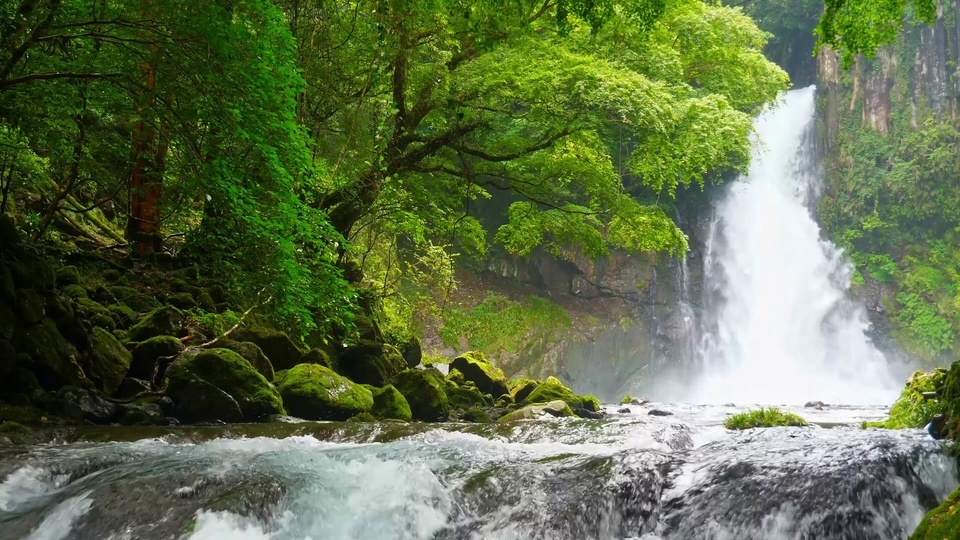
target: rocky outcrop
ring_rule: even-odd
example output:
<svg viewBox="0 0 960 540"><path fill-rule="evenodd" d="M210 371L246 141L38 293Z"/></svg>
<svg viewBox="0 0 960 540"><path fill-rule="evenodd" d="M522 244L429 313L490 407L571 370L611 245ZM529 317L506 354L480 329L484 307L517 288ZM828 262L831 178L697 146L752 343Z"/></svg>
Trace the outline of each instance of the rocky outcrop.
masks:
<svg viewBox="0 0 960 540"><path fill-rule="evenodd" d="M374 405L374 395L367 389L327 368L317 364L302 364L285 371L279 372L276 379L277 388L289 413L300 418L315 420L345 420L358 414L370 412Z"/></svg>
<svg viewBox="0 0 960 540"><path fill-rule="evenodd" d="M445 389L446 385L442 374L434 369L407 369L398 375L394 384L397 390L405 397L409 404L414 419L425 421L443 421L448 419L450 414L450 406Z"/></svg>

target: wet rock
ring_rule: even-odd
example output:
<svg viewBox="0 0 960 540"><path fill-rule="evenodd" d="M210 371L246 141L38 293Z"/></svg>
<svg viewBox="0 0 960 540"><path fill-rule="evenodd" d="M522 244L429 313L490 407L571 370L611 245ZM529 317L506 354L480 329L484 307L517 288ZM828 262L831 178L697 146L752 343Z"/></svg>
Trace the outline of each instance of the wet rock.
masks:
<svg viewBox="0 0 960 540"><path fill-rule="evenodd" d="M422 347L420 339L414 335L400 348L402 356L407 363L407 366L411 368L417 367L422 362Z"/></svg>
<svg viewBox="0 0 960 540"><path fill-rule="evenodd" d="M464 385L460 386L448 380L445 389L449 403L452 408L467 409L474 407L484 407L489 406L493 403L492 399L488 401L486 397L470 381L466 381Z"/></svg>
<svg viewBox="0 0 960 540"><path fill-rule="evenodd" d="M526 404L545 403L557 400L563 400L575 411L580 409L584 409L591 412L599 412L601 408L599 401L592 396L577 395L570 389L563 384L560 380L555 377L549 377L547 380L537 386L522 402Z"/></svg>
<svg viewBox="0 0 960 540"><path fill-rule="evenodd" d="M499 422L511 422L521 420L534 420L539 418L545 414L556 417L572 417L576 415L566 402L559 400L555 400L550 402L541 404L529 405L507 414L499 419Z"/></svg>
<svg viewBox="0 0 960 540"><path fill-rule="evenodd" d="M167 425L168 421L163 409L157 403L143 402L136 402L120 406L119 423L126 426L139 425Z"/></svg>
<svg viewBox="0 0 960 540"><path fill-rule="evenodd" d="M87 375L96 385L98 389L109 395L113 395L119 388L121 383L126 376L131 365L132 355L113 335L102 328L94 328L90 337L90 347L85 356L84 369Z"/></svg>
<svg viewBox="0 0 960 540"><path fill-rule="evenodd" d="M367 389L357 384L329 369L316 364L301 364L278 374L276 381L278 390L289 413L295 416L312 420L345 420L357 414L370 411L374 404L373 394Z"/></svg>
<svg viewBox="0 0 960 540"><path fill-rule="evenodd" d="M449 402L445 391L445 381L441 373L434 369L407 369L398 375L394 385L408 401L414 419L425 421L442 421L448 419L450 412Z"/></svg>
<svg viewBox="0 0 960 540"><path fill-rule="evenodd" d="M86 421L98 424L107 424L116 418L118 411L117 405L104 399L98 395L85 389L67 386L60 389L56 394L56 398L59 402L59 408L63 417L77 421Z"/></svg>
<svg viewBox="0 0 960 540"><path fill-rule="evenodd" d="M391 383L397 375L406 368L406 362L397 350L392 346L372 341L363 341L358 345L350 347L343 351L337 360L338 371L357 383L374 385L380 387Z"/></svg>
<svg viewBox="0 0 960 540"><path fill-rule="evenodd" d="M347 422L356 423L373 423L378 420L373 415L368 412L364 412L356 415L347 419Z"/></svg>
<svg viewBox="0 0 960 540"><path fill-rule="evenodd" d="M171 383L175 396L175 416L185 423L195 423L219 421L231 423L243 420L243 414L237 401L230 395L213 385L201 379L189 376L178 378L175 386Z"/></svg>
<svg viewBox="0 0 960 540"><path fill-rule="evenodd" d="M0 424L0 444L29 444L33 439L30 429L19 423L11 421L6 421Z"/></svg>
<svg viewBox="0 0 960 540"><path fill-rule="evenodd" d="M274 368L267 357L263 352L256 344L249 342L241 342L229 340L221 340L216 343L216 347L232 350L249 362L255 369L269 381L273 380L275 376Z"/></svg>
<svg viewBox="0 0 960 540"><path fill-rule="evenodd" d="M141 320L129 330L128 335L130 340L136 342L141 342L157 336L179 336L181 333L181 327L182 323L185 318L185 314L180 310L172 306L164 306L150 313Z"/></svg>
<svg viewBox="0 0 960 540"><path fill-rule="evenodd" d="M217 388L231 397L238 405L245 420L256 421L272 414L285 414L280 396L275 388L243 358L231 350L215 348L194 353L182 354L167 370L166 377L169 382L167 393L177 405L179 410L190 397L184 394L184 390L193 379L198 379ZM231 421L224 418L219 418L224 421Z"/></svg>
<svg viewBox="0 0 960 540"><path fill-rule="evenodd" d="M632 413L632 410L628 407L625 407L618 409L617 413L627 414Z"/></svg>
<svg viewBox="0 0 960 540"><path fill-rule="evenodd" d="M513 407L515 404L513 397L508 394L499 397L495 403L495 407L500 408L506 408Z"/></svg>
<svg viewBox="0 0 960 540"><path fill-rule="evenodd" d="M578 417L589 419L603 419L606 415L601 411L594 411L587 409L583 408L579 408L573 411Z"/></svg>
<svg viewBox="0 0 960 540"><path fill-rule="evenodd" d="M285 333L268 329L243 329L231 335L236 341L252 342L257 345L270 361L275 370L289 369L298 364L305 351L301 350Z"/></svg>
<svg viewBox="0 0 960 540"><path fill-rule="evenodd" d="M18 353L27 355L30 363L26 367L35 374L43 387L49 390L56 390L65 385L81 386L85 379L84 375L75 357L76 352L60 333L52 319L46 318L39 324L19 329L15 334L12 342Z"/></svg>
<svg viewBox="0 0 960 540"><path fill-rule="evenodd" d="M487 361L486 357L481 352L473 351L459 356L451 362L451 369L456 369L463 373L464 377L467 381L472 381L481 392L492 394L495 398L508 393L507 379L502 370Z"/></svg>
<svg viewBox="0 0 960 540"><path fill-rule="evenodd" d="M826 408L826 404L821 401L810 401L804 404L805 409L806 408L815 408L819 410L822 410L825 406Z"/></svg>
<svg viewBox="0 0 960 540"><path fill-rule="evenodd" d="M927 432L936 440L941 440L948 436L948 421L946 415L942 414L937 414L926 427Z"/></svg>
<svg viewBox="0 0 960 540"><path fill-rule="evenodd" d="M542 384L542 381L539 381L531 379L522 379L512 386L510 393L515 401L519 403L524 401L528 396Z"/></svg>
<svg viewBox="0 0 960 540"><path fill-rule="evenodd" d="M373 395L373 406L370 413L378 419L391 419L404 421L408 421L412 420L412 413L409 404L402 394L392 385L389 385L372 391Z"/></svg>
<svg viewBox="0 0 960 540"><path fill-rule="evenodd" d="M461 413L460 418L463 421L479 423L487 423L492 421L490 414L485 410L479 407L475 407L466 410Z"/></svg>
<svg viewBox="0 0 960 540"><path fill-rule="evenodd" d="M127 376L153 382L160 378L159 367L162 362L168 363L184 351L184 346L180 339L173 336L156 336L137 344L132 351L132 359Z"/></svg>
<svg viewBox="0 0 960 540"><path fill-rule="evenodd" d="M648 415L653 416L665 417L666 416L672 416L673 414L674 413L668 411L657 409L653 409L648 412Z"/></svg>
<svg viewBox="0 0 960 540"><path fill-rule="evenodd" d="M150 381L129 377L123 379L118 389L115 394L117 398L129 398L151 390L151 385Z"/></svg>

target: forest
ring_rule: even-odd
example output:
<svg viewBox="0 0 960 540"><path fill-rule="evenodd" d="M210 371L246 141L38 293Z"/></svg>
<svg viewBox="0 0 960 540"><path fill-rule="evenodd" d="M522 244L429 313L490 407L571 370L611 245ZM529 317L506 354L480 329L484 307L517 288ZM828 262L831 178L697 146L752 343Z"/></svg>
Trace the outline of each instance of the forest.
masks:
<svg viewBox="0 0 960 540"><path fill-rule="evenodd" d="M916 369L893 408L858 416L854 439L901 428L956 440L960 426L960 191L960 3L942 0L35 0L6 0L0 4L0 521L24 539L45 525L7 505L3 444L125 442L164 436L186 444L310 436L331 444L390 444L431 434L420 423L442 422L449 435L508 439L534 420L575 422L563 436L609 442L619 413L680 419L656 433L662 447L691 450L704 417L622 394L647 390L663 372L690 386L718 324L703 314L730 295L710 289L712 252L739 240L712 243L720 202L733 184L755 173L759 118L784 105L788 91L816 85L813 150L818 164L811 223L847 266L827 272L844 298L825 308L824 329L849 310L878 356ZM947 496L917 482L918 519L890 524L873 538L905 538L931 509L914 538L939 538L959 526ZM197 506L149 534L172 539L204 530L206 510L219 507L198 488ZM819 422L769 408L718 425L813 430ZM683 527L702 520L679 503L658 530L668 538L708 538ZM557 534L522 538L608 538L585 524L530 525ZM308 526L314 537L362 538L416 526L385 521L382 529L340 534ZM291 485L267 483L237 484L280 505ZM616 522L617 539L653 531L634 512ZM573 478L591 467L579 462L570 469L529 472L532 478ZM559 467L578 451L537 457L529 466ZM457 497L485 485L487 470L458 484ZM401 538L473 538L449 528ZM941 460L941 447L920 446L896 451ZM469 515L500 493L463 505ZM854 366L842 347L828 361ZM555 436L523 432L522 445ZM81 430L113 425L119 436ZM655 483L662 490L669 466L663 464ZM241 424L252 431L203 431ZM756 229L776 229L780 223L756 222Z"/></svg>

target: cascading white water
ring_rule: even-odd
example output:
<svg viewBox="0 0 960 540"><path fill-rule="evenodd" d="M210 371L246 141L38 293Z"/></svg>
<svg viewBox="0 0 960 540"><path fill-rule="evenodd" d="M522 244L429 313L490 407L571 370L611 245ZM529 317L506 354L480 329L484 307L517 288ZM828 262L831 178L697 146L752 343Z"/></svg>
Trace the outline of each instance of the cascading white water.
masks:
<svg viewBox="0 0 960 540"><path fill-rule="evenodd" d="M814 400L851 404L892 402L899 385L889 373L886 360L865 335L868 325L862 309L846 297L853 269L836 246L821 238L820 230L807 205L819 186L819 166L810 144L815 112L815 87L788 92L782 102L760 114L755 123L757 138L749 173L729 186L724 198L716 207L717 222L712 229L705 260L707 287L718 299L705 315L711 328L701 352L701 369L688 397L694 401L711 403L744 402L780 404Z"/></svg>

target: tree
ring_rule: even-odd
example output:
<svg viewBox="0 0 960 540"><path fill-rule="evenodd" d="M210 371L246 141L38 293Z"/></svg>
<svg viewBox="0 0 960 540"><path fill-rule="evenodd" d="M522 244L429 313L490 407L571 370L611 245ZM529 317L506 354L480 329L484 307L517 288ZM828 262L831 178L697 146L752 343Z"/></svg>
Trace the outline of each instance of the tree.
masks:
<svg viewBox="0 0 960 540"><path fill-rule="evenodd" d="M824 0L825 9L816 31L820 45L826 45L840 51L845 65L849 65L857 54L873 55L877 49L894 41L901 30L903 18L907 14L911 14L924 24L936 20L938 0Z"/></svg>

